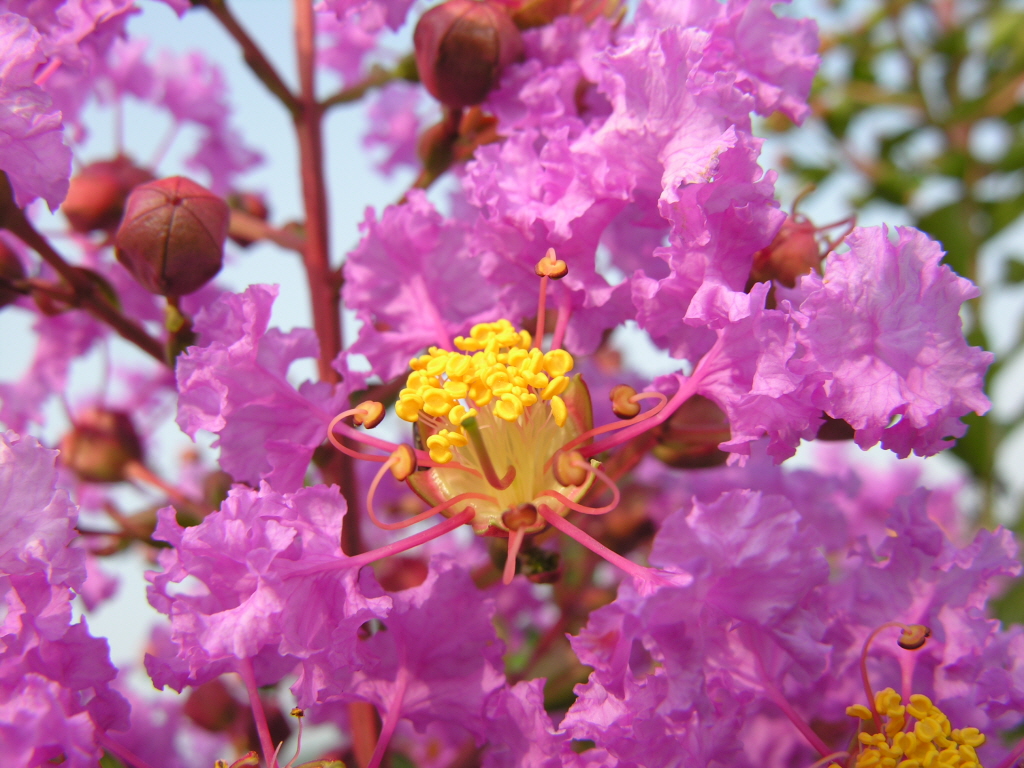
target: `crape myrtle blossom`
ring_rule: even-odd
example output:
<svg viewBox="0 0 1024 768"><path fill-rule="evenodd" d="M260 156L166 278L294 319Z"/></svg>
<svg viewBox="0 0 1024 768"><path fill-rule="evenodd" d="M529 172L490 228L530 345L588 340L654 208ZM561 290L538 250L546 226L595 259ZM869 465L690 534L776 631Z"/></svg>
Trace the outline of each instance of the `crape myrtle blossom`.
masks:
<svg viewBox="0 0 1024 768"><path fill-rule="evenodd" d="M846 750L857 723L845 714L849 706L866 702L860 666L864 657L875 692L887 685L910 694L929 696L957 727L974 727L991 734L1018 722L1024 687L1017 650L1023 637L1018 627L1006 632L984 614L984 604L1003 578L1020 571L1009 531L981 532L970 545L958 549L926 515L927 492L921 490L898 500L887 521L889 532L876 547L861 538L837 549L814 547L823 537L817 526L833 523L797 514L785 498L731 490L709 504L696 501L669 517L656 537L651 562L691 568L696 578L690 587L666 587L644 598L624 585L614 603L593 613L587 626L572 642L581 659L595 669L561 726L574 738L590 739L622 761L648 766L674 764L680 745L696 763L757 764L757 755L771 754L778 763L805 762ZM897 631L882 626L894 621L929 627L930 637L921 650L909 652L896 646ZM1007 751L991 739L978 753L985 764L997 764ZM872 646L865 642L881 626Z"/></svg>
<svg viewBox="0 0 1024 768"><path fill-rule="evenodd" d="M71 624L72 590L81 590L85 578L84 551L70 546L78 513L65 491L56 489L55 452L44 448L34 439L8 431L0 436L0 556L0 585L4 608L0 634L0 710L3 714L0 730L0 749L12 765L35 765L63 755L69 767L92 768L103 754L100 745L107 731L127 729L129 704L110 685L117 673L110 662L107 641L90 636L84 619Z"/></svg>

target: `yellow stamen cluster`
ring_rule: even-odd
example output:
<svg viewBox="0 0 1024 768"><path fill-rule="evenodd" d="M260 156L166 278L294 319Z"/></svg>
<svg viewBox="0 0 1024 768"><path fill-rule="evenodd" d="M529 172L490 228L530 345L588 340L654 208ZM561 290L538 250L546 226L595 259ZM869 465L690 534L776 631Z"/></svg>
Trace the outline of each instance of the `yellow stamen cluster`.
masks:
<svg viewBox="0 0 1024 768"><path fill-rule="evenodd" d="M884 733L858 733L858 739L862 747L856 762L857 768L981 768L975 749L985 743L985 736L976 728L952 729L948 717L926 696L918 694L910 696L910 703L904 707L900 696L890 687L875 695L876 709L884 721ZM847 714L869 722L873 720L872 712L864 705L855 705L847 708ZM912 730L907 730L907 716L916 719Z"/></svg>
<svg viewBox="0 0 1024 768"><path fill-rule="evenodd" d="M442 429L427 438L427 447L433 460L439 463L448 463L453 457L451 448L464 446L468 442L462 422L478 414L477 409L488 407L494 415L507 422L515 422L538 401L549 401L552 416L559 427L563 426L567 417L567 406L560 396L570 383L566 375L573 367L573 357L563 350L553 350L546 353L531 347L532 337L526 330L518 330L507 320L474 325L468 337L457 337L453 343L459 352L431 347L427 353L411 360L406 388L400 392L396 410L399 417L410 422L418 422L421 413L436 419L446 418L453 429Z"/></svg>

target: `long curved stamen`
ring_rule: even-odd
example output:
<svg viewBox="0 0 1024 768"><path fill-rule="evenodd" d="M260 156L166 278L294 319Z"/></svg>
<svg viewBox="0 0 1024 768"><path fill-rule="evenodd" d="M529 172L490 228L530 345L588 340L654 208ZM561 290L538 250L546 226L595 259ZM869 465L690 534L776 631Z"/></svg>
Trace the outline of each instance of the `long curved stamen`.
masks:
<svg viewBox="0 0 1024 768"><path fill-rule="evenodd" d="M509 466L504 476L499 478L488 453L481 433L475 418L467 418L461 424L475 450L485 477L490 485L497 490L506 490L515 479L516 473L515 467ZM451 463L443 466L451 466Z"/></svg>
<svg viewBox="0 0 1024 768"><path fill-rule="evenodd" d="M373 506L373 500L378 486L382 478L398 460L393 456L386 459L383 465L376 474L369 488L366 501L367 511L372 521L379 527L386 530L397 530L412 526L441 512L460 502L473 499L497 502L493 497L477 493L468 493L460 494L444 502L399 523L383 523L377 516Z"/></svg>
<svg viewBox="0 0 1024 768"><path fill-rule="evenodd" d="M547 288L549 278L545 275L541 277L541 283L538 302L537 318L533 343L532 347L540 349L544 335L546 319L546 310Z"/></svg>
<svg viewBox="0 0 1024 768"><path fill-rule="evenodd" d="M550 467L558 453L570 451L593 437L610 432L623 429L639 423L658 415L664 408L669 399L660 392L642 392L629 399L633 402L637 402L647 399L658 399L659 403L650 409L630 419L618 422L609 423L584 432L560 448L548 461L545 465L545 471ZM593 456L604 451L604 448L596 451L589 450L594 446L589 446L579 450L585 456Z"/></svg>
<svg viewBox="0 0 1024 768"><path fill-rule="evenodd" d="M388 451L389 455L399 448L398 445L357 431L341 421L346 417L360 413L360 409L356 408L344 412L334 417L328 428L328 438L334 447L349 456L378 463L383 463L387 461L389 456L362 453L349 448L336 439L334 431L337 427L350 439L360 442ZM429 454L421 450L413 449L419 467L441 467L462 470L481 477L480 473L476 470L456 462L450 462L446 464L440 464L429 458Z"/></svg>
<svg viewBox="0 0 1024 768"><path fill-rule="evenodd" d="M634 418L639 419L644 416L651 421L646 424L636 424L622 423L615 425L617 428L626 427L612 437L581 449L581 453L586 457L591 457L629 441L634 437L664 422L688 399L694 394L703 378L707 361L715 359L722 340L718 340L704 356L690 377L675 375L680 384L679 389L655 415L642 414Z"/></svg>
<svg viewBox="0 0 1024 768"><path fill-rule="evenodd" d="M867 656L871 644L879 633L888 628L897 627L902 630L899 645L908 650L916 650L923 646L931 631L921 625L909 625L893 621L884 623L873 630L866 639L863 645L859 663L862 681L867 697L869 709L876 727L879 733L883 733L883 727L880 716L875 703L875 697L871 687L867 666Z"/></svg>
<svg viewBox="0 0 1024 768"><path fill-rule="evenodd" d="M564 292L559 307L552 343L552 349L560 349L562 346L568 323L571 316L571 298L568 292Z"/></svg>
<svg viewBox="0 0 1024 768"><path fill-rule="evenodd" d="M541 282L539 295L537 319L533 344L534 348L540 349L545 331L547 290L548 284L551 279L559 280L567 274L567 268L564 262L558 259L554 248L549 248L544 256L535 267L535 273L541 278ZM553 344L552 349L560 349L560 342ZM556 327L555 337L561 339ZM561 310L559 317L561 320Z"/></svg>
<svg viewBox="0 0 1024 768"><path fill-rule="evenodd" d="M527 532L526 527L511 532L509 538L507 555L503 573L503 583L506 585L510 584L515 575L517 557Z"/></svg>
<svg viewBox="0 0 1024 768"><path fill-rule="evenodd" d="M614 510L620 502L621 494L616 484L601 470L592 466L589 462L576 460L573 465L593 475L604 483L613 492L613 497L610 503L600 508L588 507L573 501L558 491L550 490L542 492L539 496L551 496L567 507L581 513L591 515L602 515Z"/></svg>
<svg viewBox="0 0 1024 768"><path fill-rule="evenodd" d="M336 438L334 430L344 418L362 413L361 409L355 408L343 412L334 417L328 427L327 433L328 439L334 447L350 457L380 463L388 462L389 456L381 456L359 452L349 448ZM357 439L367 442L360 433L356 432ZM398 446L390 444L391 448L390 452L397 450ZM374 441L383 443L386 441L378 441L374 437ZM342 428L348 425L341 424Z"/></svg>
<svg viewBox="0 0 1024 768"><path fill-rule="evenodd" d="M622 570L634 578L646 582L656 582L660 581L653 570L637 564L618 554L603 545L591 536L566 520L545 505L539 505L538 510L539 514L553 527L572 538L593 552Z"/></svg>

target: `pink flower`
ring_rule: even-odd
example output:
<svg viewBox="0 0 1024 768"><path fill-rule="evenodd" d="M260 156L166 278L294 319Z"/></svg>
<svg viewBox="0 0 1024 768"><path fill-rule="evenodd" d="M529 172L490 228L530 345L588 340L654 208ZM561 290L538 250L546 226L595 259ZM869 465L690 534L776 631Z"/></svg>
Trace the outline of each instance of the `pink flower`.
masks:
<svg viewBox="0 0 1024 768"><path fill-rule="evenodd" d="M305 382L297 390L285 377L293 360L318 356L318 344L313 330L297 329L287 333L268 328L271 308L277 293L276 287L254 285L241 294L227 294L196 315L195 328L201 341L177 360L178 425L193 438L200 429L218 434L222 468L237 478L256 485L262 477L279 490L293 490L301 486L314 449L326 439L327 424L345 401L345 392L326 383Z"/></svg>
<svg viewBox="0 0 1024 768"><path fill-rule="evenodd" d="M26 18L12 13L2 13L0 17L0 138L0 167L9 177L17 205L23 207L36 198L44 198L51 210L55 210L67 194L71 169L71 151L63 142L62 114L43 89L33 83L35 72L46 60L41 36Z"/></svg>
<svg viewBox="0 0 1024 768"><path fill-rule="evenodd" d="M797 337L805 352L796 356L790 368L803 372L817 370L827 373L822 402L828 415L846 420L856 429L856 441L863 449L880 442L903 458L909 454L931 455L949 446L949 440L964 435L966 427L959 418L972 411L981 414L988 410L989 402L983 393L985 370L993 359L990 353L966 345L959 315L961 304L979 294L977 287L939 263L943 255L940 245L918 230L897 227L898 243L890 243L887 227L857 229L847 239L851 250L829 257L823 279L813 274L802 279L797 290L807 296L799 306L801 329Z"/></svg>

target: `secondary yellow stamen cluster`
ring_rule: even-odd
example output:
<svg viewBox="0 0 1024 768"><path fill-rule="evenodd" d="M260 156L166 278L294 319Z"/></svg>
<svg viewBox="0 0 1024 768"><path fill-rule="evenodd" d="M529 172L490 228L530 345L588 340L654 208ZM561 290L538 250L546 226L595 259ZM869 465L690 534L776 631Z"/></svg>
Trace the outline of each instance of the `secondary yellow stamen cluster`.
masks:
<svg viewBox="0 0 1024 768"><path fill-rule="evenodd" d="M418 421L421 413L437 419L446 418L453 429L442 429L427 438L427 447L433 460L439 463L448 463L453 457L451 448L464 446L468 442L462 422L478 414L477 408L489 407L494 415L508 422L515 422L539 400L549 401L552 416L560 428L568 417L566 405L560 396L570 383L566 375L573 367L573 357L563 350L553 350L546 353L531 347L532 337L526 330L518 330L506 319L492 323L478 324L472 328L469 337L457 337L453 343L459 352L431 347L427 353L411 360L407 386L399 394L396 411L400 418L410 422Z"/></svg>
<svg viewBox="0 0 1024 768"><path fill-rule="evenodd" d="M910 703L904 707L900 696L890 687L875 695L875 708L884 721L884 733L871 734L862 732L857 735L863 748L857 758L856 768L981 768L975 749L985 743L985 736L976 728L952 729L948 717L926 696L918 694L910 696ZM847 708L847 714L869 722L873 720L872 712L864 705L855 705ZM906 731L908 715L916 720L912 730Z"/></svg>

